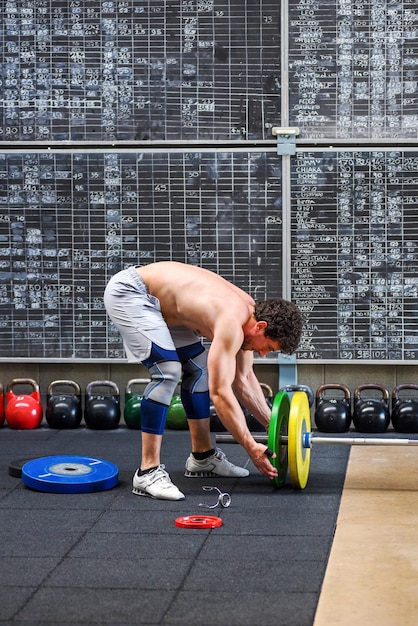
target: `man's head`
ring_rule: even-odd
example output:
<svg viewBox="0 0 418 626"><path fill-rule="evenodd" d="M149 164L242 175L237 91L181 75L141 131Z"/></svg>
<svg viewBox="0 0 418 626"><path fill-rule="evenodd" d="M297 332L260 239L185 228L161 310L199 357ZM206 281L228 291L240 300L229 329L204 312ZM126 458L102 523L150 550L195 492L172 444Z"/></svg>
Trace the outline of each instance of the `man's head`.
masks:
<svg viewBox="0 0 418 626"><path fill-rule="evenodd" d="M281 298L257 302L255 305L254 316L257 322L265 321L267 325L264 331L264 336L280 343L280 351L286 354L291 354L295 352L299 344L302 332L303 323L301 314L299 308L293 303Z"/></svg>

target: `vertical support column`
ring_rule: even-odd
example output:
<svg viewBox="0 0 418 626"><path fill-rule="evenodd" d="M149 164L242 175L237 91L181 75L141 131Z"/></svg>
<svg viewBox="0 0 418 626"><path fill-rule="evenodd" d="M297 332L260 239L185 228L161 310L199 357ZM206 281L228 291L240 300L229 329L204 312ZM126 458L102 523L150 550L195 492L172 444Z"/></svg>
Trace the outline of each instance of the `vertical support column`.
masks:
<svg viewBox="0 0 418 626"><path fill-rule="evenodd" d="M290 300L291 298L291 182L290 158L296 151L296 137L299 133L299 129L288 127L289 121L289 96L288 73L289 38L288 17L288 0L282 0L281 9L281 127L273 127L272 132L277 138L277 152L282 158L282 237L283 252L282 261L282 273L283 297ZM279 388L297 383L297 368L295 355L278 354L279 373Z"/></svg>
<svg viewBox="0 0 418 626"><path fill-rule="evenodd" d="M291 288L291 267L289 262L291 249L290 235L291 237L290 218L290 156L282 153L282 218L283 222L282 227L283 236L282 243L283 247L282 272L283 297L290 300ZM288 0L282 0L281 5L281 126L286 127L289 123L289 94L288 71L289 35L289 13ZM280 135L277 135L278 139L278 154L279 152L279 139ZM273 135L275 130L273 127Z"/></svg>

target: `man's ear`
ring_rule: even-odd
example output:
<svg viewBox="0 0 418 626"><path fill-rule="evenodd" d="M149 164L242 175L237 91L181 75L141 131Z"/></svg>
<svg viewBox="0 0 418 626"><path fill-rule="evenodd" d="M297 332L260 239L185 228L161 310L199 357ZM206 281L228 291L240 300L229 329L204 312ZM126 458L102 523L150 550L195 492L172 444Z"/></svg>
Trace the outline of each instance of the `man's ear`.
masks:
<svg viewBox="0 0 418 626"><path fill-rule="evenodd" d="M262 331L266 329L268 324L267 323L267 322L262 320L257 322L257 329L258 331Z"/></svg>

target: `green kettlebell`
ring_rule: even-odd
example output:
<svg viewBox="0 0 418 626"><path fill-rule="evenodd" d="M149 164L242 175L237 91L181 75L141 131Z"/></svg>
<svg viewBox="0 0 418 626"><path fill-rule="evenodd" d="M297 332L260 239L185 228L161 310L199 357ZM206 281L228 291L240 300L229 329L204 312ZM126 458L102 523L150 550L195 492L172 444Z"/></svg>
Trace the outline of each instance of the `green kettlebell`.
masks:
<svg viewBox="0 0 418 626"><path fill-rule="evenodd" d="M127 382L125 393L125 403L123 417L128 428L139 430L141 429L141 413L140 411L142 396L139 392L134 392L133 388L138 385L146 386L150 381L150 379L132 379Z"/></svg>
<svg viewBox="0 0 418 626"><path fill-rule="evenodd" d="M166 424L166 428L176 430L184 430L188 429L188 423L186 413L182 403L180 395L174 395L170 403L168 410Z"/></svg>

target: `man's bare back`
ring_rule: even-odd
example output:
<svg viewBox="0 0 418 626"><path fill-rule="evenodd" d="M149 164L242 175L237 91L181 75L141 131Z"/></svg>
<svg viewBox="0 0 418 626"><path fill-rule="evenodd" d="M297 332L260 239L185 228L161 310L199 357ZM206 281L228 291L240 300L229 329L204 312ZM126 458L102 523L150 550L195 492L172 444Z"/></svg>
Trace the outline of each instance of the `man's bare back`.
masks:
<svg viewBox="0 0 418 626"><path fill-rule="evenodd" d="M254 301L249 295L220 276L200 267L186 265L176 262L160 262L137 268L138 273L146 285L150 294L158 298L164 319L169 326L187 326L210 340L214 338L214 330L218 323L244 326L251 317L254 309Z"/></svg>

